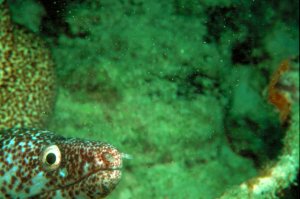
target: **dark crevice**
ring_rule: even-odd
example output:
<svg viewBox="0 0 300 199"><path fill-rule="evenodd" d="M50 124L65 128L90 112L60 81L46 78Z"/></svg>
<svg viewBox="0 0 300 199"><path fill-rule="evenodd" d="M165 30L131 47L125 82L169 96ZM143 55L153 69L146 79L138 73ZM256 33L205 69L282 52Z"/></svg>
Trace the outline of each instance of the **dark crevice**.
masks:
<svg viewBox="0 0 300 199"><path fill-rule="evenodd" d="M238 8L233 6L231 7L219 7L215 6L217 7L209 7L206 11L206 13L208 17L206 23L208 33L207 34L204 39L205 39L205 41L209 43L214 41L219 42L221 38L223 32L230 30L234 32L237 32L239 28L238 29L238 25L235 21L239 14Z"/></svg>
<svg viewBox="0 0 300 199"><path fill-rule="evenodd" d="M43 16L41 30L42 34L46 35L50 37L57 37L62 34L72 38L77 37L84 38L88 36L90 34L86 31L81 31L75 34L71 32L69 24L65 21L65 16L67 9L68 4L73 1L62 0L60 1L53 1L39 0L39 1L44 7L47 14L44 18Z"/></svg>
<svg viewBox="0 0 300 199"><path fill-rule="evenodd" d="M265 52L267 51L261 50L260 47L261 49L260 39L250 38L246 38L244 41L237 43L234 45L233 46L231 56L231 60L233 64L253 64L255 65L269 58L269 55ZM256 53L254 51L259 48L260 50L260 52Z"/></svg>

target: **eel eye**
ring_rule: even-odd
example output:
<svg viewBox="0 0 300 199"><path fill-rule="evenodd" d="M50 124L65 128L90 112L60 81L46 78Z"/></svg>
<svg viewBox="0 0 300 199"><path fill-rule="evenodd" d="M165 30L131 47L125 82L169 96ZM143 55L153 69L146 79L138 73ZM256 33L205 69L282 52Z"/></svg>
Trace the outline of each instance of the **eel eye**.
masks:
<svg viewBox="0 0 300 199"><path fill-rule="evenodd" d="M44 149L43 153L41 155L41 159L43 167L48 171L52 171L56 169L60 166L61 160L61 153L57 145L51 145Z"/></svg>

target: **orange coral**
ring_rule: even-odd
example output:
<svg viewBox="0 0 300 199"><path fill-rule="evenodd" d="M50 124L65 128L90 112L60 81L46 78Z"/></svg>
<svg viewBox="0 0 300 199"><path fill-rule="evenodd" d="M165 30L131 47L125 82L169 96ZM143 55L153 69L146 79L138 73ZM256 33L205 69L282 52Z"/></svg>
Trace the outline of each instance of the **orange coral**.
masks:
<svg viewBox="0 0 300 199"><path fill-rule="evenodd" d="M280 114L280 120L283 124L286 121L289 115L290 111L290 103L288 100L280 90L278 87L278 83L280 79L280 78L289 68L289 62L288 60L284 60L279 66L277 70L275 71L271 77L271 80L268 87L269 94L268 97L269 102L273 104L279 110Z"/></svg>

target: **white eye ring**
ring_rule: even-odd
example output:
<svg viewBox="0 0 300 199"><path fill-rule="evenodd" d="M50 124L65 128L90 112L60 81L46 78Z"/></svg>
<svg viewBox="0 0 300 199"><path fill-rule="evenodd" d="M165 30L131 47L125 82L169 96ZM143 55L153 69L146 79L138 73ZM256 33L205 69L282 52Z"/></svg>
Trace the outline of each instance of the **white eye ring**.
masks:
<svg viewBox="0 0 300 199"><path fill-rule="evenodd" d="M61 160L61 154L60 150L57 145L51 145L44 149L44 151L42 153L40 159L41 157L42 164L45 170L46 169L48 171L52 171L56 169L60 166Z"/></svg>

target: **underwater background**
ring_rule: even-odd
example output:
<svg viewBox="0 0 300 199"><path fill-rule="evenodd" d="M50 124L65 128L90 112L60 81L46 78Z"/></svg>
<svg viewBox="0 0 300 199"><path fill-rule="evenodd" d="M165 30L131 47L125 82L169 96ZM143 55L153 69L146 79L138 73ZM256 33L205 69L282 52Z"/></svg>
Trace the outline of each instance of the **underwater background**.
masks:
<svg viewBox="0 0 300 199"><path fill-rule="evenodd" d="M47 128L64 136L85 138L104 141L112 144L133 158L124 161L123 177L118 187L108 198L128 199L133 198L193 198L208 199L220 197L227 189L239 184L259 174L260 170L270 162L275 161L282 149L285 129L280 120L278 110L268 101L267 90L271 77L282 61L290 58L299 65L299 0L282 1L176 0L66 0L59 1L44 0L9 0L13 20L41 36L48 45L55 63L57 90L55 109ZM298 185L294 184L277 195L280 198L298 198Z"/></svg>

